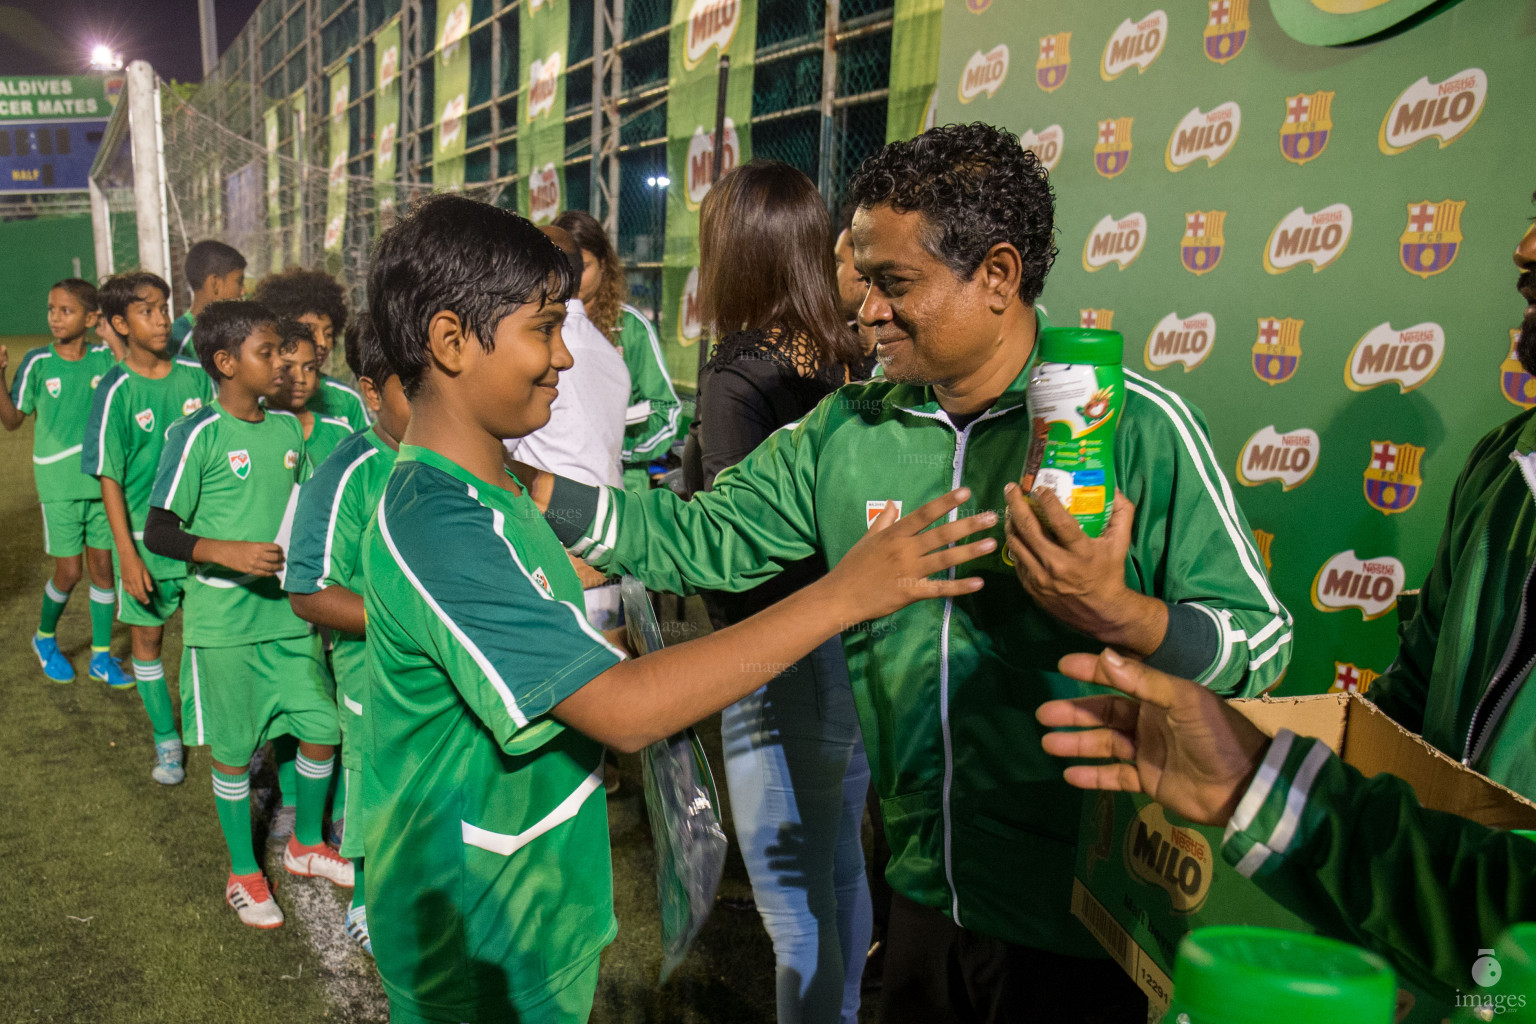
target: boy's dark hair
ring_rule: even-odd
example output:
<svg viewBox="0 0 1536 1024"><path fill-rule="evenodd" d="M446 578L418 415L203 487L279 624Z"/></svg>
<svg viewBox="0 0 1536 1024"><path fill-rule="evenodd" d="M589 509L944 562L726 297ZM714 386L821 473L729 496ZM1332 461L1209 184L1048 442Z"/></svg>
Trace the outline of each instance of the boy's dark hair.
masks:
<svg viewBox="0 0 1536 1024"><path fill-rule="evenodd" d="M191 288L195 291L202 288L209 276L222 277L238 270L244 270L248 262L236 248L219 241L210 239L197 242L189 248L184 266L187 280Z"/></svg>
<svg viewBox="0 0 1536 1024"><path fill-rule="evenodd" d="M258 329L264 326L277 330L278 319L265 305L249 300L224 300L211 303L198 316L196 329L193 333L193 344L200 363L215 382L225 379L217 368L213 358L217 352L227 352L238 355L243 342Z"/></svg>
<svg viewBox="0 0 1536 1024"><path fill-rule="evenodd" d="M270 308L279 317L297 319L309 313L325 315L331 320L333 332L344 334L348 319L348 312L344 290L331 275L322 271L293 267L277 273L266 276L256 286L254 300Z"/></svg>
<svg viewBox="0 0 1536 1024"><path fill-rule="evenodd" d="M1023 263L1019 299L1032 304L1038 297L1057 253L1054 243L1054 198L1046 169L1033 152L1024 150L1015 134L983 123L935 127L912 139L890 143L862 163L849 188L852 199L861 207L872 208L886 203L898 212L918 212L925 218L924 247L963 281L971 278L992 246L1008 242L1018 249Z"/></svg>
<svg viewBox="0 0 1536 1024"><path fill-rule="evenodd" d="M486 352L494 349L494 332L500 321L526 302L565 302L577 284L565 253L530 222L511 212L460 196L442 195L423 201L411 215L384 233L376 246L369 277L370 313L388 364L398 374L407 398L414 396L429 362L428 331L431 318L442 311L454 312Z"/></svg>
<svg viewBox="0 0 1536 1024"><path fill-rule="evenodd" d="M382 389L384 382L395 372L388 361L377 333L373 330L371 313L364 311L350 324L344 337L344 354L347 365L356 379L368 378L378 388Z"/></svg>
<svg viewBox="0 0 1536 1024"><path fill-rule="evenodd" d="M314 332L309 324L290 318L280 318L276 326L279 339L279 352L284 355L295 351L300 343L306 341L315 346Z"/></svg>
<svg viewBox="0 0 1536 1024"><path fill-rule="evenodd" d="M170 299L171 291L170 286L164 279L153 273L145 271L133 271L109 277L98 292L93 288L93 294L99 301L100 312L110 325L114 317L126 317L127 308L138 299L138 293L144 286L158 289L166 299Z"/></svg>
<svg viewBox="0 0 1536 1024"><path fill-rule="evenodd" d="M66 278L50 286L49 290L60 289L64 290L80 302L87 313L98 311L99 307L98 289L88 281L78 278Z"/></svg>

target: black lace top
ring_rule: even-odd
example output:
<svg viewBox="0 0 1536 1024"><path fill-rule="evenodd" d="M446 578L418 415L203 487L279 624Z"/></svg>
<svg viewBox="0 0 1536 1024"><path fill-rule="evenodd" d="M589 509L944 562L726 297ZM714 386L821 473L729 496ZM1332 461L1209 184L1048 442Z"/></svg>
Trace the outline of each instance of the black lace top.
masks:
<svg viewBox="0 0 1536 1024"><path fill-rule="evenodd" d="M798 337L786 344L780 331L739 331L723 337L699 376L696 429L690 433L684 459L684 474L690 491L710 490L719 471L740 461L777 429L801 418L844 382L846 370L841 364L823 366L808 338ZM824 560L817 557L786 567L785 571L746 594L706 594L712 617L722 624L739 621L808 584L827 570Z"/></svg>

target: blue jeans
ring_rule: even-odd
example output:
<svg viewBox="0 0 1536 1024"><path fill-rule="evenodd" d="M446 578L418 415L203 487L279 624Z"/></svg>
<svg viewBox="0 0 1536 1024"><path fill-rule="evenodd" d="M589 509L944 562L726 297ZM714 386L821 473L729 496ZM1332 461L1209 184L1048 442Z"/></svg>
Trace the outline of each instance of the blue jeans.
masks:
<svg viewBox="0 0 1536 1024"><path fill-rule="evenodd" d="M721 713L726 778L736 832L758 909L774 946L776 964L778 1024L856 1024L863 967L871 935L871 904L865 876L861 828L869 776L840 639L833 638L762 688Z"/></svg>

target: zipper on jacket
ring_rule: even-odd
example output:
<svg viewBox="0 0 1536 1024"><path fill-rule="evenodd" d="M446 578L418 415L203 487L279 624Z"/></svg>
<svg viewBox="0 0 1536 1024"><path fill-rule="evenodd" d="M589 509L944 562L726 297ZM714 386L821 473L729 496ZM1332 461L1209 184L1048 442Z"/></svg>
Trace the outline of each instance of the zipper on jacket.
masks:
<svg viewBox="0 0 1536 1024"><path fill-rule="evenodd" d="M1527 628L1529 613L1530 588L1536 575L1536 563L1526 575L1515 626L1511 634L1508 647L1489 685L1477 704L1472 717L1464 751L1463 764L1471 768L1475 760L1481 756L1484 747L1495 726L1501 722L1521 685L1536 665L1536 651L1527 657L1515 672L1512 662Z"/></svg>

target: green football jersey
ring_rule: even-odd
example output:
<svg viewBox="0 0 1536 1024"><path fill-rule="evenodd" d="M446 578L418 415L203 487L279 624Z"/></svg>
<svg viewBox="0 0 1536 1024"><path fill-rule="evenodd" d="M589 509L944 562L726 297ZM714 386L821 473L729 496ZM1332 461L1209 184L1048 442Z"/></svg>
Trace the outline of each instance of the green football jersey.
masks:
<svg viewBox="0 0 1536 1024"><path fill-rule="evenodd" d="M116 362L107 346L88 346L80 360L66 360L52 344L29 351L17 366L9 395L22 414L35 414L33 458L36 488L41 502L100 498L100 482L82 472L81 453L93 395L99 383Z"/></svg>
<svg viewBox="0 0 1536 1024"><path fill-rule="evenodd" d="M96 390L84 439L81 460L85 474L113 479L122 486L131 530L141 558L155 579L179 579L186 575L186 564L149 552L141 542L162 450L171 425L184 416L191 415L213 400L212 382L199 364L176 358L168 375L159 379L146 378L120 362L104 375Z"/></svg>
<svg viewBox="0 0 1536 1024"><path fill-rule="evenodd" d="M627 411L622 457L625 464L641 464L664 457L678 433L680 410L679 400L668 374L655 329L647 318L632 306L622 305L619 318L620 346L631 380L630 404Z"/></svg>
<svg viewBox="0 0 1536 1024"><path fill-rule="evenodd" d="M586 620L580 583L561 545L529 497L491 486L433 451L403 445L363 545L370 693L363 768L369 923L377 964L392 1005L433 1020L504 1021L543 1002L587 969L616 933L600 745L548 716L551 709L623 658Z"/></svg>
<svg viewBox="0 0 1536 1024"><path fill-rule="evenodd" d="M361 430L372 422L360 393L343 382L322 374L319 386L305 407L318 415L330 417L342 421L353 431Z"/></svg>
<svg viewBox="0 0 1536 1024"><path fill-rule="evenodd" d="M188 533L204 538L233 541L270 542L279 539L296 485L301 484L306 463L302 429L294 414L268 409L260 422L248 422L228 414L217 400L172 425L160 461L150 504L178 515ZM307 635L311 626L293 614L277 577L256 577L210 563L195 563L188 569L184 600L184 643L196 647L228 647Z"/></svg>
<svg viewBox="0 0 1536 1024"><path fill-rule="evenodd" d="M382 497L397 454L370 428L345 438L302 486L294 518L284 586L289 593L313 593L336 585L358 594L363 594L362 553L364 534ZM333 630L332 666L336 677L339 711L347 741L342 748L345 767L361 769L361 737L350 732L366 714L367 680L363 635ZM363 820L350 806L347 813L357 824ZM354 806L362 803L361 794L355 794Z"/></svg>
<svg viewBox="0 0 1536 1024"><path fill-rule="evenodd" d="M197 362L196 354L191 342L191 337L195 324L195 317L189 310L176 319L172 324L168 350L173 357L184 357Z"/></svg>
<svg viewBox="0 0 1536 1024"><path fill-rule="evenodd" d="M359 426L354 427L348 421L328 416L317 415L309 436L305 440L306 450L311 472L318 468L339 445L363 427Z"/></svg>

